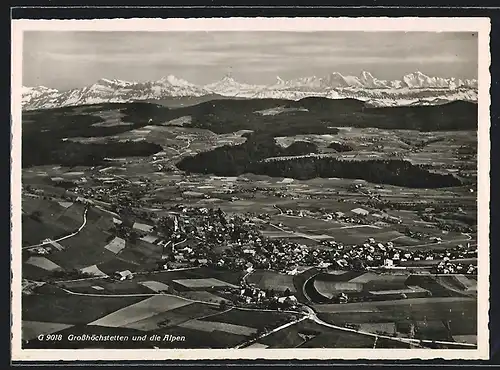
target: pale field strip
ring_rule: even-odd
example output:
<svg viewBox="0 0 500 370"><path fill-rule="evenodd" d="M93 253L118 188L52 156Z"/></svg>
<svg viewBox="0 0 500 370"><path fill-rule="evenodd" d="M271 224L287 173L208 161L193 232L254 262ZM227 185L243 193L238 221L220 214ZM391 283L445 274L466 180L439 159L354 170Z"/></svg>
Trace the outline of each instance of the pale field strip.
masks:
<svg viewBox="0 0 500 370"><path fill-rule="evenodd" d="M87 273L90 274L94 276L108 277L108 275L106 274L98 268L98 266L94 264L94 265L89 266L81 269L79 270L83 273Z"/></svg>
<svg viewBox="0 0 500 370"><path fill-rule="evenodd" d="M121 309L105 316L89 324L90 325L113 327L121 327L153 316L177 308L190 304L190 301L180 298L171 296L157 295Z"/></svg>
<svg viewBox="0 0 500 370"><path fill-rule="evenodd" d="M254 343L248 346L243 348L244 349L264 349L269 347L268 345L257 342Z"/></svg>
<svg viewBox="0 0 500 370"><path fill-rule="evenodd" d="M172 280L176 283L190 288L195 288L218 287L222 287L227 286L237 288L237 286L214 278L203 278L199 279L182 279Z"/></svg>
<svg viewBox="0 0 500 370"><path fill-rule="evenodd" d="M182 323L189 321L191 317L182 314L178 314L171 311L167 311L159 314L124 325L123 327L145 331L150 331L157 330L160 326L160 322L166 322L167 327L173 327L177 326Z"/></svg>
<svg viewBox="0 0 500 370"><path fill-rule="evenodd" d="M364 323L360 324L360 330L362 331L374 333L378 331L382 332L391 333L395 332L396 326L394 322L385 322L381 323Z"/></svg>
<svg viewBox="0 0 500 370"><path fill-rule="evenodd" d="M141 281L143 282L139 282L139 284L148 288L157 293L159 292L166 291L167 291L169 287L168 285L161 282L153 281Z"/></svg>
<svg viewBox="0 0 500 370"><path fill-rule="evenodd" d="M397 289L377 290L370 290L369 293L375 295L399 294L414 293L419 293L428 292L428 290L422 288L417 286L408 286L408 288L404 289Z"/></svg>
<svg viewBox="0 0 500 370"><path fill-rule="evenodd" d="M240 325L231 324L218 322L204 321L195 319L184 323L179 324L178 326L186 328L204 331L208 332L212 332L216 330L238 335L250 336L257 332L257 330L253 328Z"/></svg>
<svg viewBox="0 0 500 370"><path fill-rule="evenodd" d="M134 222L133 227L135 229L147 232L150 232L153 228L153 226L137 222Z"/></svg>
<svg viewBox="0 0 500 370"><path fill-rule="evenodd" d="M335 239L332 236L323 234L321 235L309 234L297 232L292 233L296 236L305 238L318 240Z"/></svg>
<svg viewBox="0 0 500 370"><path fill-rule="evenodd" d="M393 300L369 302L352 303L342 304L320 304L314 305L317 312L332 313L339 313L353 311L358 313L365 312L367 313L372 312L380 312L380 307L391 306L405 306L403 305L411 306L418 311L418 305L425 305L437 303L447 303L452 304L456 302L475 302L476 298L462 297L434 297L432 298L410 298L399 300Z"/></svg>
<svg viewBox="0 0 500 370"><path fill-rule="evenodd" d="M182 126L185 124L190 124L192 121L192 116L188 115L189 116L183 116L166 122L161 125L177 125Z"/></svg>
<svg viewBox="0 0 500 370"><path fill-rule="evenodd" d="M133 129L135 130L131 130L129 133L133 135L146 135L150 133L151 131L152 130L147 130Z"/></svg>
<svg viewBox="0 0 500 370"><path fill-rule="evenodd" d="M153 243L159 238L153 235L149 234L147 235L146 235L140 238L140 240L147 241L145 242L152 243Z"/></svg>
<svg viewBox="0 0 500 370"><path fill-rule="evenodd" d="M477 335L454 335L453 338L456 342L463 343L468 343L477 344Z"/></svg>
<svg viewBox="0 0 500 370"><path fill-rule="evenodd" d="M124 239L117 237L115 237L111 242L107 244L104 248L116 254L120 252L121 250L125 248L126 244Z"/></svg>
<svg viewBox="0 0 500 370"><path fill-rule="evenodd" d="M41 334L51 334L65 329L73 326L74 325L67 324L48 322L33 321L29 321L23 320L22 323L22 336L23 340L30 340L35 338Z"/></svg>
<svg viewBox="0 0 500 370"><path fill-rule="evenodd" d="M473 290L477 289L477 281L470 279L467 277L463 275L459 274L460 275L454 275L454 277L464 288L464 290Z"/></svg>
<svg viewBox="0 0 500 370"><path fill-rule="evenodd" d="M68 208L72 206L73 204L73 202L60 201L62 202L58 202L58 204L65 208ZM54 180L54 178L52 180L56 181L58 180ZM62 177L61 180L63 180Z"/></svg>
<svg viewBox="0 0 500 370"><path fill-rule="evenodd" d="M47 271L51 271L55 270L60 269L60 266L55 263L44 257L32 256L25 263L38 267Z"/></svg>
<svg viewBox="0 0 500 370"><path fill-rule="evenodd" d="M92 124L92 126L99 127L111 127L116 126L133 125L133 123L127 122L123 122L122 119L125 115L118 110L112 110L108 111L103 111L93 112L90 114L99 117L105 120L105 122L101 122Z"/></svg>
<svg viewBox="0 0 500 370"><path fill-rule="evenodd" d="M325 293L330 291L333 296L337 291L350 292L359 292L363 290L363 284L358 283L346 282L332 282L321 280L314 280L314 287L320 292Z"/></svg>
<svg viewBox="0 0 500 370"><path fill-rule="evenodd" d="M400 275L402 276L394 275L387 275L389 274L381 275L377 274L369 272L368 272L352 279L348 282L355 283L360 283L362 284L378 280L387 280L391 281L398 280L405 280L409 277L406 275Z"/></svg>

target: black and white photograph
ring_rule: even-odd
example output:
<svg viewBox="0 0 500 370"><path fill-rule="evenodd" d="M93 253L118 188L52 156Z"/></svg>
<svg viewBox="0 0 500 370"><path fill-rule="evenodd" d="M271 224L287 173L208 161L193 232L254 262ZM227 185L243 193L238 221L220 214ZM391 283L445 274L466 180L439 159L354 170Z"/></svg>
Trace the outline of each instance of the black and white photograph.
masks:
<svg viewBox="0 0 500 370"><path fill-rule="evenodd" d="M342 19L227 19L170 20L30 21L14 21L13 68L13 260L13 344L20 359L42 359L126 357L191 358L486 358L488 351L489 49L489 22L482 19Z"/></svg>

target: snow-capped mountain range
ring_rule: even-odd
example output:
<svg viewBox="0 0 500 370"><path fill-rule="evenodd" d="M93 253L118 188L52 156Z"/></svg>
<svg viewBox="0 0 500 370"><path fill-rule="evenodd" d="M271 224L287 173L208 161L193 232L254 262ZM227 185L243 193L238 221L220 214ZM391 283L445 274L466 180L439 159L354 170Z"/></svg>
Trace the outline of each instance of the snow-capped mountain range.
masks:
<svg viewBox="0 0 500 370"><path fill-rule="evenodd" d="M43 86L22 88L22 104L23 110L41 109L109 102L125 102L166 98L171 97L198 97L210 95L244 98L275 98L297 100L311 96L319 96L333 99L352 98L366 101L368 106L424 105L441 104L455 100L477 101L477 80L435 77L431 77L417 71L404 76L399 80L380 80L368 72L363 72L358 76L345 76L336 72L320 77L313 76L287 80L277 77L275 84L265 85L256 85L241 83L228 76L216 82L203 86L199 86L171 75L162 78L156 81L136 82L102 78L90 86L61 91Z"/></svg>

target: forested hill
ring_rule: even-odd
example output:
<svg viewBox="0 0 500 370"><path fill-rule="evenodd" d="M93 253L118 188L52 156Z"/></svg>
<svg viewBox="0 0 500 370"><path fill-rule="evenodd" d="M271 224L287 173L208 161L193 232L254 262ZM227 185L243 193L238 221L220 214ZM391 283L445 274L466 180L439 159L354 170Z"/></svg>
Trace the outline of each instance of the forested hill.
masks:
<svg viewBox="0 0 500 370"><path fill-rule="evenodd" d="M223 146L207 152L203 152L191 157L186 157L177 164L178 168L187 172L211 174L222 176L237 176L247 172L271 176L286 177L304 180L320 177L327 178L333 177L359 179L376 183L419 188L431 188L457 186L462 185L461 181L452 175L437 174L403 160L379 160L345 161L330 157L307 155L318 151L313 143L297 142L287 148L283 148L277 145L272 137L255 135L250 135L246 142L237 146ZM286 157L282 160L263 161L271 157ZM305 155L307 156L299 158L292 157Z"/></svg>
<svg viewBox="0 0 500 370"><path fill-rule="evenodd" d="M245 129L265 132L277 136L293 135L294 130L304 133L309 130L313 133L327 133L329 128L336 127L369 127L389 129L401 129L430 131L477 130L477 104L461 101L451 103L438 106L419 106L397 107L371 108L365 107L364 102L352 99L306 98L298 101L286 101L269 99L263 100L241 100L237 101L225 100L217 100L190 107L178 109L174 111L181 115L191 115L193 119L191 125L193 127L208 129L216 133L227 133ZM278 114L262 115L255 112L276 107L288 108L291 110Z"/></svg>
<svg viewBox="0 0 500 370"><path fill-rule="evenodd" d="M477 130L477 104L465 102L456 102L438 106L420 106L385 108L367 108L363 102L353 99L306 98L298 101L275 99L236 100L226 99L212 100L195 105L177 108L169 108L161 105L142 102L130 103L113 103L35 111L23 112L23 166L63 163L67 165L87 164L91 165L102 163L103 157L118 157L130 155L151 155L161 150L157 145L129 142L124 145L113 143L101 145L74 144L64 140L76 137L108 137L150 125L168 125L171 120L183 117L188 117L184 126L209 130L219 135L244 130L252 130L252 146L269 151L269 156L284 155L279 149L274 148L273 137L309 134L323 134L336 135L339 127L375 128L432 131ZM230 169L234 167L240 168L262 157L254 149L244 146L229 150L223 157ZM314 153L313 147L303 148L299 146L289 149Z"/></svg>

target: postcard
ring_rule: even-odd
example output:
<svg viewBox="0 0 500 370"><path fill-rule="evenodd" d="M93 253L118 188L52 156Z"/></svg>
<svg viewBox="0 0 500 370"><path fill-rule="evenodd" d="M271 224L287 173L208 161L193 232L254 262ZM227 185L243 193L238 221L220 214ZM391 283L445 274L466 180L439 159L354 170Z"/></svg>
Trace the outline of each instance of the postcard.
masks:
<svg viewBox="0 0 500 370"><path fill-rule="evenodd" d="M489 189L490 23L488 18L237 18L51 20L12 20L12 360L358 359L487 359L489 355Z"/></svg>

